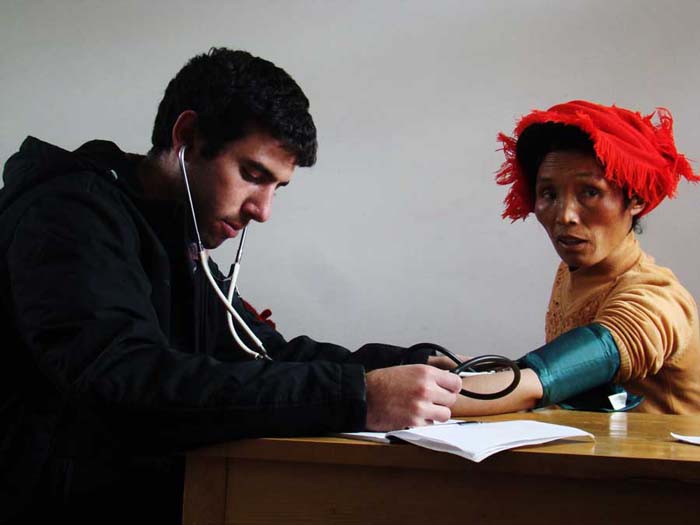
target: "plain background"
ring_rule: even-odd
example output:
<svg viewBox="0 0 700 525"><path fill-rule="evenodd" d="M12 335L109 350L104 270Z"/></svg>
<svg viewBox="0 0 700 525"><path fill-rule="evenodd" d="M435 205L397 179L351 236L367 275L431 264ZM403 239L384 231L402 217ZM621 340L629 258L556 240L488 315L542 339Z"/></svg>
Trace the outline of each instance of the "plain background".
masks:
<svg viewBox="0 0 700 525"><path fill-rule="evenodd" d="M285 68L307 93L319 132L319 159L315 168L298 170L291 186L279 191L269 224L251 226L240 281L241 293L259 308L271 307L279 328L287 338L301 334L355 348L369 341L406 345L427 339L471 355L496 352L515 357L543 343L545 309L558 259L535 217L513 224L500 218L505 190L492 181L502 159L495 138L498 131L511 131L518 115L576 98L629 107L647 113L662 105L674 112L677 147L692 159L700 160L699 50L700 2L635 0L411 1L72 1L2 0L0 11L0 157L3 163L28 133L71 150L93 137L112 140L128 151L146 153L156 108L168 81L190 57L215 45L246 49ZM698 188L681 182L678 199L665 202L644 221L643 248L671 268L696 298L700 297ZM221 266L229 267L236 247L232 240L214 255Z"/></svg>

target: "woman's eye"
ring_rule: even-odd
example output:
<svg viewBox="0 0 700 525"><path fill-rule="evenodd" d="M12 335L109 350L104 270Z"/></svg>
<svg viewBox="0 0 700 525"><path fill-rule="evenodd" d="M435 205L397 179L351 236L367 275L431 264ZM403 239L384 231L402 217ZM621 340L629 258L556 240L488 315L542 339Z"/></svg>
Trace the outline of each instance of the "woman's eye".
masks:
<svg viewBox="0 0 700 525"><path fill-rule="evenodd" d="M552 190L545 189L541 190L540 190L539 194L540 198L548 200L552 200L555 198L555 194Z"/></svg>
<svg viewBox="0 0 700 525"><path fill-rule="evenodd" d="M588 197L593 197L597 196L601 193L600 192L597 188L589 187L584 190L584 194Z"/></svg>

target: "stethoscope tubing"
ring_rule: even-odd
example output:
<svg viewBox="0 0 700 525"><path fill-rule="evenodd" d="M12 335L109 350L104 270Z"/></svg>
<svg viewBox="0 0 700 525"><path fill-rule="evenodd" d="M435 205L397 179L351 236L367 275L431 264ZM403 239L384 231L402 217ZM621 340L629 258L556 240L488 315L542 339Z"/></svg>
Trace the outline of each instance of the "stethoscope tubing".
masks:
<svg viewBox="0 0 700 525"><path fill-rule="evenodd" d="M506 396L515 390L520 382L521 374L520 368L515 361L503 356L492 354L478 356L467 360L463 362L451 351L439 345L432 343L419 343L409 348L412 350L430 350L443 354L454 362L457 366L449 371L458 375L462 372L477 372L494 371L502 369L510 369L513 373L513 379L507 387L499 391L491 393L485 393L475 392L462 388L460 394L473 399L482 400L490 400L499 399Z"/></svg>

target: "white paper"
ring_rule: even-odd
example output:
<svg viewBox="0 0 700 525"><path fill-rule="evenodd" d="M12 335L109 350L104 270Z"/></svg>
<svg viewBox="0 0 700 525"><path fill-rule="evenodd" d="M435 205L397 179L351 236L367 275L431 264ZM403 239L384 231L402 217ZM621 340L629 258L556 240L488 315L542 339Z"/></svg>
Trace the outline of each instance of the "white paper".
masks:
<svg viewBox="0 0 700 525"><path fill-rule="evenodd" d="M672 437L680 441L686 442L691 444L700 445L700 436L687 436L681 435L674 433L670 433Z"/></svg>
<svg viewBox="0 0 700 525"><path fill-rule="evenodd" d="M363 439L362 435L371 434L366 438L376 442L380 436L382 442L389 442L390 438L397 438L416 445L433 450L455 454L478 463L489 456L501 451L523 446L545 443L560 439L573 438L582 438L595 439L591 434L577 428L534 421L522 420L485 423L451 421L447 424L439 424L389 432L383 435L379 433L360 433L342 434L342 436Z"/></svg>

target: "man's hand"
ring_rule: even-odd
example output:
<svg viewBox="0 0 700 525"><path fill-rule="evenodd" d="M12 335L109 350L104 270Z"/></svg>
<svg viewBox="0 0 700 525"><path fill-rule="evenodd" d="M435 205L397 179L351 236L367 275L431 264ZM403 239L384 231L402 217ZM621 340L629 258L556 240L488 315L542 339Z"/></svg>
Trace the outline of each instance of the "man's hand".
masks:
<svg viewBox="0 0 700 525"><path fill-rule="evenodd" d="M367 430L385 431L429 424L435 421L447 421L451 415L450 408L455 402L462 385L461 379L455 374L427 365L405 365L373 370L366 375L367 395Z"/></svg>

